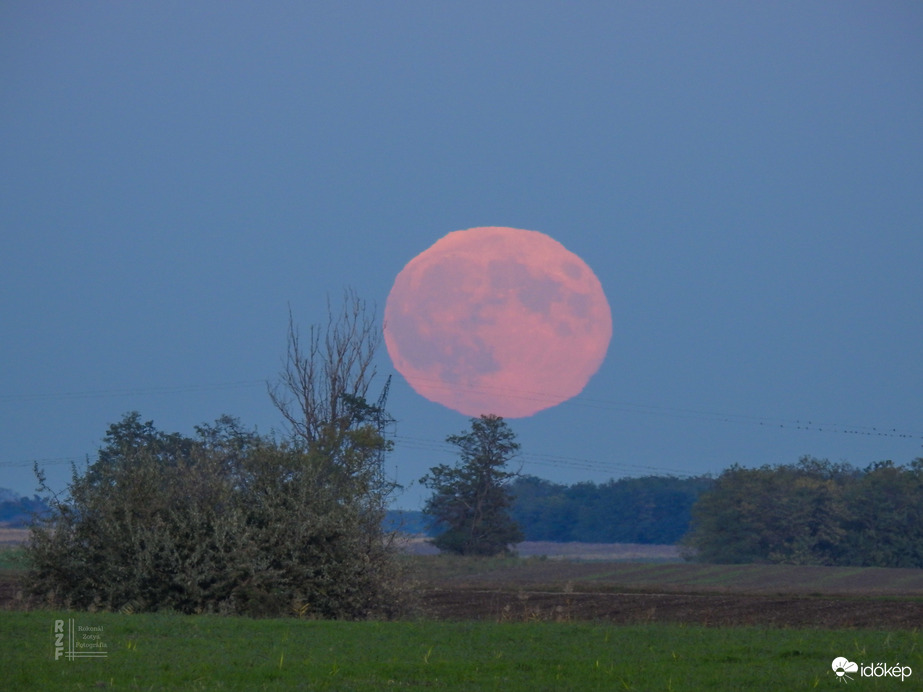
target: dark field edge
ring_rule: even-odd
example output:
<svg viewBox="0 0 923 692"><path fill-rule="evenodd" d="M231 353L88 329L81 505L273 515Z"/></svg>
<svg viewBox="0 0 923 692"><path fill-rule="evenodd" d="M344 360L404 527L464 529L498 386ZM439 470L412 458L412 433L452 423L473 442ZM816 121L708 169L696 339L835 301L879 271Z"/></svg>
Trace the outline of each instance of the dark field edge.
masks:
<svg viewBox="0 0 923 692"><path fill-rule="evenodd" d="M616 592L664 592L727 593L761 595L777 594L855 597L860 596L923 599L923 570L906 568L838 567L788 565L722 565L695 563L673 563L589 562L529 559L446 560L441 556L417 556L407 566L421 583L462 588L524 589L544 591Z"/></svg>

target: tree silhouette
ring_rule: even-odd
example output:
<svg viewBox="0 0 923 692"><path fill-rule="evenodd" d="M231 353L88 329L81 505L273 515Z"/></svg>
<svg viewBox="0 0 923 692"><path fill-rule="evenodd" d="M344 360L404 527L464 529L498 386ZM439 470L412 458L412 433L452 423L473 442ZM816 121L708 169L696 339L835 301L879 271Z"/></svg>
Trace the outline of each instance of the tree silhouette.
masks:
<svg viewBox="0 0 923 692"><path fill-rule="evenodd" d="M484 415L479 418L471 418L471 432L446 437L448 442L458 447L460 460L454 467L443 464L432 468L420 482L435 492L425 505L425 512L434 519L436 526L445 529L432 542L439 550L458 554L487 556L510 552L510 545L523 540L523 534L508 512L513 498L508 483L518 474L505 470L506 465L519 449L514 433L500 416Z"/></svg>

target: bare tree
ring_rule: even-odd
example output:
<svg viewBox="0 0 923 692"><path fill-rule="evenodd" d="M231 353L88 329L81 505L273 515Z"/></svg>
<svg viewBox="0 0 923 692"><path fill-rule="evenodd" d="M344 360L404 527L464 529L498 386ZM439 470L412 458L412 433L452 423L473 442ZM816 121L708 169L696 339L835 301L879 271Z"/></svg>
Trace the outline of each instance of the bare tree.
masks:
<svg viewBox="0 0 923 692"><path fill-rule="evenodd" d="M351 290L345 290L341 307L334 310L328 297L326 325L313 324L309 329L306 340L302 340L290 311L286 358L278 380L268 388L271 399L283 416L295 441L323 461L326 471L325 480L344 500L361 505L369 539L377 542L381 537L380 527L389 499L398 485L386 477L384 466L385 455L394 445L387 435L386 426L392 421L385 410L389 379L376 403L369 403L366 398L376 373L375 356L383 338L373 310Z"/></svg>
<svg viewBox="0 0 923 692"><path fill-rule="evenodd" d="M335 311L328 296L326 326L315 324L310 326L307 339L303 341L290 311L285 365L276 383L269 387L270 398L290 427L292 434L313 448L328 448L329 444L339 445L346 431L358 424L368 422L375 409L366 402L369 387L376 374L374 359L383 338L373 311L350 289L346 289L340 309Z"/></svg>

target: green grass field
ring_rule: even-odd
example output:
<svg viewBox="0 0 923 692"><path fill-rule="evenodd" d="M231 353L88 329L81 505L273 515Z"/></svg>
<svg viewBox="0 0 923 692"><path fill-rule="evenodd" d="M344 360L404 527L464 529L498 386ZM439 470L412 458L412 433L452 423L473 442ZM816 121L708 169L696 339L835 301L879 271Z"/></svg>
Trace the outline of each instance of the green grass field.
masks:
<svg viewBox="0 0 923 692"><path fill-rule="evenodd" d="M923 680L923 652L919 629L881 630L762 627L711 627L655 623L633 625L580 621L469 622L422 620L391 622L331 622L288 619L266 620L211 616L0 610L0 690L289 690L378 690L383 689L514 690L763 690L840 689L885 690L919 689ZM857 592L890 599L901 593L911 603L918 599L923 571L775 566L734 566L564 562L549 560L501 558L490 560L415 558L410 566L422 582L514 589L538 585L562 590L564 584L618 590L709 590L775 593L824 591L852 601ZM66 630L60 658L55 659L55 621L95 628L106 657L68 659ZM831 661L841 655L860 664L902 665L915 672L906 680L853 674L849 687L832 672ZM25 566L21 549L0 549L0 573L20 575Z"/></svg>
<svg viewBox="0 0 923 692"><path fill-rule="evenodd" d="M268 620L164 614L73 613L44 611L0 612L0 687L7 690L62 690L121 689L166 690L251 690L274 689L338 690L422 689L471 690L758 690L841 689L830 662L840 655L858 663L899 663L917 672L908 679L854 677L858 690L915 689L923 675L923 653L918 630L893 632L691 627L678 625L619 626L585 623L456 623L425 621L355 622ZM102 627L98 640L106 644L106 659L54 660L54 622L70 618L79 626Z"/></svg>

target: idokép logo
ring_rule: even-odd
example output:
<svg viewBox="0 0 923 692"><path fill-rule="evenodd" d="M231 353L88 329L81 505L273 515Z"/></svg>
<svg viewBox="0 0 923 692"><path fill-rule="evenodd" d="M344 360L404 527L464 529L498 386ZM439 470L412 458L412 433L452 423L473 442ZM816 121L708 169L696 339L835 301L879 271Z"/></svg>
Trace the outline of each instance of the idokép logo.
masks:
<svg viewBox="0 0 923 692"><path fill-rule="evenodd" d="M843 657L836 657L832 663L832 667L835 673L841 681L845 682L854 679L847 674L858 672L858 664L849 661Z"/></svg>
<svg viewBox="0 0 923 692"><path fill-rule="evenodd" d="M913 670L908 666L903 666L899 663L892 666L885 663L861 664L850 661L844 657L837 657L832 662L832 668L839 681L846 682L854 679L848 673L858 673L860 677L883 678L898 678L902 681L911 676Z"/></svg>

